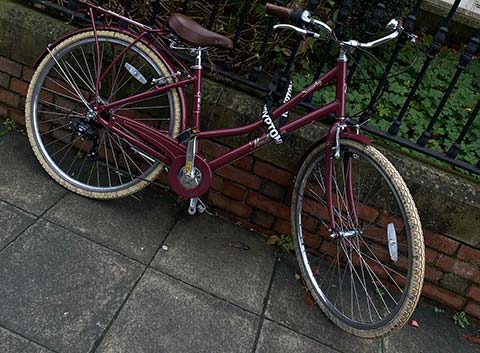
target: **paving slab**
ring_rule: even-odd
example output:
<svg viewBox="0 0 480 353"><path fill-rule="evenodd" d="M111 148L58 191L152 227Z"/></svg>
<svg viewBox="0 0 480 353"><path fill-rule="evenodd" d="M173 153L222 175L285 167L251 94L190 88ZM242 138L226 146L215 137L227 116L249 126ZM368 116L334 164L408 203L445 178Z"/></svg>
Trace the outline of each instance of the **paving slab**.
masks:
<svg viewBox="0 0 480 353"><path fill-rule="evenodd" d="M133 352L152 353L175 353L252 352L256 333L259 322L258 317L211 295L149 268L145 274L115 321L96 353L129 353Z"/></svg>
<svg viewBox="0 0 480 353"><path fill-rule="evenodd" d="M22 234L13 244L0 253L0 324L55 351L68 353L89 352L95 342L100 336L144 269L142 265L61 228L45 221L39 221Z"/></svg>
<svg viewBox="0 0 480 353"><path fill-rule="evenodd" d="M453 319L453 312L447 310L443 311L428 303L420 302L411 319L417 321L419 328L408 325L404 326L399 332L384 338L384 352L391 352L408 353L412 352L421 353L451 353L456 352L469 353L480 352L480 346L477 344L473 344L466 340L464 336L475 336L480 334L480 332L471 327L463 329L455 325Z"/></svg>
<svg viewBox="0 0 480 353"><path fill-rule="evenodd" d="M35 217L19 209L0 201L0 225L1 229L0 234L0 251L31 224L35 221Z"/></svg>
<svg viewBox="0 0 480 353"><path fill-rule="evenodd" d="M40 215L57 201L61 197L67 192L66 190L50 178L36 159L31 149L26 136L16 132L10 132L0 138L0 181L0 199L23 209L36 215Z"/></svg>
<svg viewBox="0 0 480 353"><path fill-rule="evenodd" d="M368 340L355 337L341 330L328 320L316 305L311 306L306 304L304 297L304 291L300 282L295 279L295 271L283 261L277 263L269 299L267 305L265 316L273 321L281 323L286 326L307 336L311 337L328 346L343 352L360 352L364 353L369 352L381 352L381 340Z"/></svg>
<svg viewBox="0 0 480 353"><path fill-rule="evenodd" d="M92 200L70 193L45 214L45 218L53 222L72 230L146 264L149 263L162 242L175 223L175 200L173 195L151 189L147 189L132 196L114 200Z"/></svg>
<svg viewBox="0 0 480 353"><path fill-rule="evenodd" d="M304 336L270 321L266 319L263 324L256 351L256 353L280 353L278 352L287 353L335 353L338 352L310 338Z"/></svg>
<svg viewBox="0 0 480 353"><path fill-rule="evenodd" d="M214 216L202 215L198 217L189 217L178 222L165 243L169 250L159 250L151 266L203 289L255 313L261 313L269 285L274 263L274 255L268 248L259 234L241 228Z"/></svg>
<svg viewBox="0 0 480 353"><path fill-rule="evenodd" d="M51 353L51 351L36 344L24 338L5 329L0 327L0 352L5 353Z"/></svg>

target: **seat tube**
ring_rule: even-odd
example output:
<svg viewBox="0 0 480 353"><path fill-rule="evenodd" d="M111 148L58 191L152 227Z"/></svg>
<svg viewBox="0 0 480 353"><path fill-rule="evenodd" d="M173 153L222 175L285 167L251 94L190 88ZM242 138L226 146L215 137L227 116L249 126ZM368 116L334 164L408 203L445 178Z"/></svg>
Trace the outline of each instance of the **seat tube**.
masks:
<svg viewBox="0 0 480 353"><path fill-rule="evenodd" d="M202 74L202 48L198 47L197 49L197 54L195 58L195 63L193 67L193 73L196 79L194 82L193 90L192 119L193 119L192 123L192 127L198 129L200 128L201 99Z"/></svg>

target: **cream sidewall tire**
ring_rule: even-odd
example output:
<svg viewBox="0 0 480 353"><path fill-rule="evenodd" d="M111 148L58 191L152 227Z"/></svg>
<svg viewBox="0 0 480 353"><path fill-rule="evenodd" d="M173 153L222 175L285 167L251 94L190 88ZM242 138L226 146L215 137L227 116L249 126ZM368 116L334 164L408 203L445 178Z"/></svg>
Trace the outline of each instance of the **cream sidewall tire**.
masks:
<svg viewBox="0 0 480 353"><path fill-rule="evenodd" d="M41 62L35 72L30 83L26 99L26 128L30 144L36 157L44 169L54 180L67 189L83 196L96 199L112 199L119 198L130 195L139 191L146 187L152 181L164 170L164 164L161 163L148 174L142 177L143 180L138 180L127 187L114 191L91 191L81 187L74 185L56 172L42 152L34 130L33 112L32 109L33 105L32 98L35 88L43 71L52 59L52 55L61 51L65 48L79 41L86 39L95 38L92 30L71 36L50 49L51 55L47 54ZM170 72L159 56L141 42L137 42L134 47L142 51L159 69L165 76L169 76ZM170 90L171 94L173 106L173 131L172 135L175 136L179 133L181 116L181 109L179 95L177 90ZM129 44L133 42L135 38L125 34L114 31L106 31L102 30L97 32L98 38L104 38L120 40Z"/></svg>

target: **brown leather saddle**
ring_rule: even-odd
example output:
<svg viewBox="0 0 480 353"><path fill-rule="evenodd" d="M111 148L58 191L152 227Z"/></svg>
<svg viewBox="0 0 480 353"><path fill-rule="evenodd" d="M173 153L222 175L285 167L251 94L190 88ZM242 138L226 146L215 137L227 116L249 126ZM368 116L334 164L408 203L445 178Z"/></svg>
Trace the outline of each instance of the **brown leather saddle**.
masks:
<svg viewBox="0 0 480 353"><path fill-rule="evenodd" d="M222 35L204 28L198 23L189 17L179 13L174 13L169 17L168 24L173 31L181 38L185 41L196 46L213 46L222 47L230 49L233 49L233 44L232 40Z"/></svg>

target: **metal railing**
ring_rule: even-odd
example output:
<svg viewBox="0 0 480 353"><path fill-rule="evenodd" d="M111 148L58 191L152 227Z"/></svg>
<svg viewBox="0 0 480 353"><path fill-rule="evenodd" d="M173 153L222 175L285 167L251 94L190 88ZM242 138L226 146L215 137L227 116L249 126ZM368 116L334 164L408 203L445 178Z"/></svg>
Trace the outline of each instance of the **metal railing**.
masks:
<svg viewBox="0 0 480 353"><path fill-rule="evenodd" d="M475 163L469 163L458 158L466 137L479 114L480 106L480 98L472 110L464 116L465 124L449 138L455 141L441 152L427 146L435 133L435 129L441 122L441 113L455 88L456 84L470 62L479 53L480 41L480 29L478 29L463 50L456 69L437 106L426 128L417 139L399 136L400 129L423 80L431 65L445 41L447 32L461 0L456 0L434 35L421 68L411 89L401 108L388 129L382 130L371 125L363 125L364 130L376 136L475 174L480 176L480 159ZM263 37L259 43L255 61L248 72L239 72L232 64L239 49L239 43L253 5L258 5L258 1L245 0L234 13L235 29L233 37L234 48L223 57L223 64L215 67L219 74L240 82L263 92L267 91L267 85L259 79L265 69L261 59L264 55L273 35L273 27L277 20L272 17L265 19ZM375 115L375 105L385 85L386 78L391 71L407 41L406 36L400 36L388 61L385 72L376 84L372 97L359 121L363 123ZM159 23L158 18L167 16L170 9L190 15L190 9L200 2L184 0L178 1L152 0L150 4L150 12L142 19L150 24ZM67 15L82 20L82 15L75 11L79 3L75 0L31 0L30 3L38 3ZM363 40L367 40L379 31L385 12L385 1L380 0L373 9L366 27ZM345 30L345 23L352 10L353 0L342 0L338 10L335 31L340 38ZM207 15L200 19L207 28L216 30L215 24L221 14L222 2L217 0L208 2ZM298 36L290 40L290 53L281 72L289 74L303 39ZM318 64L313 79L317 78L325 67L332 48L330 43L321 48L315 48L320 51ZM417 0L403 24L407 32L413 32L422 0ZM129 15L134 1L123 1L122 7L123 13ZM307 2L310 10L314 10L320 2L311 0ZM357 52L354 56L354 61L358 63L362 60L363 52ZM310 99L301 104L307 109L315 108ZM356 67L352 66L349 70L350 79L357 73ZM289 1L275 1L281 6L289 6ZM103 6L108 6L108 2L100 0L95 2Z"/></svg>

